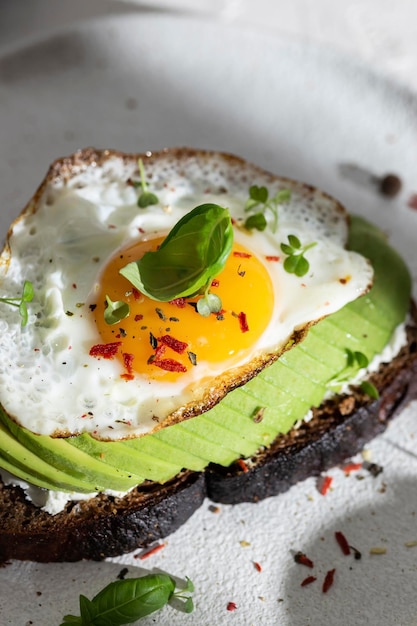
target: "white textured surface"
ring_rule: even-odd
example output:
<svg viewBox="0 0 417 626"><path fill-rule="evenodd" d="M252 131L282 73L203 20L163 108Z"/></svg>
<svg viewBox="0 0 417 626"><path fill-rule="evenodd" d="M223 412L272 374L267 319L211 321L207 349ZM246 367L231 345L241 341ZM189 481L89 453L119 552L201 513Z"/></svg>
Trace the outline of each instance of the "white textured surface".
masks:
<svg viewBox="0 0 417 626"><path fill-rule="evenodd" d="M1 178L2 231L34 189L52 159L87 144L135 150L181 144L230 150L278 172L317 184L344 201L348 208L372 217L388 231L394 244L403 251L417 279L417 213L406 206L410 195L416 191L415 147L417 143L416 97L356 63L325 49L310 48L290 40L214 21L200 22L144 14L87 25L63 36L0 58ZM196 585L194 614L187 617L169 609L140 623L151 624L212 626L230 624L281 626L353 626L367 624L410 626L417 623L417 573L415 548L406 548L404 542L417 540L416 508L417 504L416 406L405 412L383 437L370 444L374 461L384 466L384 473L375 478L362 471L363 481L333 469L334 489L324 498L317 493L315 480L310 480L284 495L256 505L222 506L219 515L209 511L206 505L168 541L164 550L143 562L126 556L117 563L46 565L13 563L0 571L0 623L15 626L55 626L65 612L77 612L78 593L91 595L116 576L125 562L132 576L138 563L147 569L161 568L177 576L190 576ZM403 177L404 189L395 201L381 200L371 188L357 186L339 174L340 163L352 162L382 174L393 169ZM330 32L326 17L294 3L293 22L287 6L287 26L296 24ZM291 552L301 549L314 559L318 582L300 589L300 581L311 572L294 563ZM364 555L360 562L341 555L332 531L341 530ZM325 571L336 566L335 586L324 596L319 588ZM221 21L232 21L234 9L239 20L247 3L228 3ZM386 555L369 556L371 546L386 546ZM225 610L229 600L238 604L235 613ZM253 560L262 564L262 572L255 571Z"/></svg>

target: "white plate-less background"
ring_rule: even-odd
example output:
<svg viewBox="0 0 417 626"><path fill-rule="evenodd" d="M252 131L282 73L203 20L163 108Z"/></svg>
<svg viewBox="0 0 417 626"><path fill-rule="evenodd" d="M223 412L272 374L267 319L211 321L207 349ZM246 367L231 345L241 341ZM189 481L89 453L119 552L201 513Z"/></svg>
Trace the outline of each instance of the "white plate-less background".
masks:
<svg viewBox="0 0 417 626"><path fill-rule="evenodd" d="M316 184L341 199L350 211L362 213L384 227L394 245L403 253L417 279L417 213L407 206L408 197L416 191L417 103L412 95L350 61L323 50L214 22L147 14L132 14L78 25L67 32L3 52L0 61L0 232L4 235L8 225L34 191L52 160L88 145L136 151L183 145L232 151L278 173ZM188 617L169 608L140 622L146 624L207 626L228 624L298 626L417 625L417 548L406 547L404 543L417 540L417 464L415 438L415 404L380 438L369 445L374 460L385 468L377 479L362 471L363 481L333 469L334 489L325 497L320 496L312 479L281 496L256 505L221 506L218 514L209 511L207 502L184 527L167 539L166 548L144 562L125 556L116 563L94 563L46 565L13 563L0 571L0 624L56 626L65 612L77 613L79 592L91 596L113 579L125 563L133 576L139 564L149 570L157 567L179 577L189 576L195 582L195 612ZM360 186L339 175L340 165L348 163L364 166L377 174L396 171L404 181L403 193L393 201L383 200L372 188ZM318 581L306 589L299 584L310 571L293 562L293 552L304 549L315 561ZM364 555L360 562L343 556L333 538L334 530L341 530ZM335 585L327 595L320 593L324 573L336 566ZM386 555L369 556L370 547L385 546ZM225 610L229 600L238 604L235 612ZM254 560L262 565L262 573L254 569Z"/></svg>

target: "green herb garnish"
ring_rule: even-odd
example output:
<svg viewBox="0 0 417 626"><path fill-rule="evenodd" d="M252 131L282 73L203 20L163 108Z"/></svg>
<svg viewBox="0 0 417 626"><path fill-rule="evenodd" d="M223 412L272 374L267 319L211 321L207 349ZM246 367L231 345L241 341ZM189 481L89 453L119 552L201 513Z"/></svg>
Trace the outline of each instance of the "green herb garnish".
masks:
<svg viewBox="0 0 417 626"><path fill-rule="evenodd" d="M23 286L21 297L15 298L0 298L0 302L2 302L18 308L21 319L21 325L22 327L26 326L28 320L28 316L27 303L32 301L34 296L34 291L32 283L29 281L25 280Z"/></svg>
<svg viewBox="0 0 417 626"><path fill-rule="evenodd" d="M269 209L273 216L272 230L275 234L278 226L278 206L284 202L288 202L291 197L291 191L287 189L280 190L270 199L268 189L264 186L252 185L249 189L249 198L245 205L245 212L259 210L255 213L247 218L244 225L248 229L256 229L261 231L265 230L267 223L264 213Z"/></svg>
<svg viewBox="0 0 417 626"><path fill-rule="evenodd" d="M142 159L138 159L138 164L140 176L140 182L135 182L134 185L136 187L140 187L142 190L138 198L137 203L140 208L145 208L151 205L158 204L159 200L157 196L153 193L149 191L147 186L144 167Z"/></svg>
<svg viewBox="0 0 417 626"><path fill-rule="evenodd" d="M328 387L341 387L343 383L353 379L359 370L367 368L369 364L369 360L365 354L359 351L353 351L349 349L346 349L346 366L327 383ZM375 386L368 381L363 381L360 385L360 387L364 393L375 399L379 399L379 393Z"/></svg>
<svg viewBox="0 0 417 626"><path fill-rule="evenodd" d="M176 583L168 574L160 574L151 574L137 578L119 580L109 584L91 600L81 594L79 599L81 616L66 615L61 626L71 624L79 626L121 626L131 623L160 609L173 599L181 601L182 610L187 613L193 612L193 602L191 597L182 594L194 591L193 583L187 577L187 585L183 590L175 591Z"/></svg>
<svg viewBox="0 0 417 626"><path fill-rule="evenodd" d="M130 314L130 309L129 304L123 301L112 301L106 294L106 301L107 305L104 311L104 318L106 323L110 325L116 324L126 317Z"/></svg>
<svg viewBox="0 0 417 626"><path fill-rule="evenodd" d="M189 297L203 293L207 304L213 310L221 310L221 303L216 295L216 304L209 290L213 278L221 272L231 252L233 243L233 230L229 213L226 209L214 204L204 204L197 207L183 217L173 228L157 250L145 253L142 258L123 267L119 272L142 293L155 300L162 302L169 301L181 297Z"/></svg>
<svg viewBox="0 0 417 626"><path fill-rule="evenodd" d="M316 241L303 246L297 236L290 234L288 237L288 244L281 243L281 250L288 255L284 262L284 269L289 273L294 274L299 277L305 276L309 270L310 265L308 261L304 256L305 252L316 245Z"/></svg>
<svg viewBox="0 0 417 626"><path fill-rule="evenodd" d="M379 393L376 387L369 381L364 381L363 380L360 386L363 392L367 395L374 399L378 399L379 397Z"/></svg>

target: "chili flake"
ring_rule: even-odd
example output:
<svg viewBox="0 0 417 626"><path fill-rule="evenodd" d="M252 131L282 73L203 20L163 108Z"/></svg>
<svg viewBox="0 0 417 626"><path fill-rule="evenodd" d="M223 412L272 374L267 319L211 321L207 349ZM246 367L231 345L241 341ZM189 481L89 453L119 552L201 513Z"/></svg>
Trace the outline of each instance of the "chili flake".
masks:
<svg viewBox="0 0 417 626"><path fill-rule="evenodd" d="M239 322L240 324L240 328L242 332L242 333L250 331L249 330L249 328L246 315L244 312L240 312L238 315Z"/></svg>
<svg viewBox="0 0 417 626"><path fill-rule="evenodd" d="M185 351L188 346L189 345L185 342L179 340L170 335L164 335L158 339L160 341L168 347L180 354L181 354Z"/></svg>
<svg viewBox="0 0 417 626"><path fill-rule="evenodd" d="M164 359L159 359L155 358L152 362L152 364L166 371L175 372L179 372L183 373L187 371L187 368L181 363L173 359L168 358Z"/></svg>
<svg viewBox="0 0 417 626"><path fill-rule="evenodd" d="M218 279L213 279L211 283L211 286L214 287L218 287L219 285L220 284Z"/></svg>
<svg viewBox="0 0 417 626"><path fill-rule="evenodd" d="M307 567L311 568L315 567L313 562L310 558L306 556L306 554L300 551L294 555L294 559L296 563L303 565Z"/></svg>
<svg viewBox="0 0 417 626"><path fill-rule="evenodd" d="M141 321L143 318L143 314L136 314L134 320L137 321Z"/></svg>
<svg viewBox="0 0 417 626"><path fill-rule="evenodd" d="M329 490L334 479L330 476L324 476L320 482L318 488L321 495L325 496Z"/></svg>
<svg viewBox="0 0 417 626"><path fill-rule="evenodd" d="M126 370L126 373L121 375L124 379L128 380L132 380L134 378L133 373L133 369L132 364L134 359L134 355L130 353L122 353L123 360L124 366Z"/></svg>
<svg viewBox="0 0 417 626"><path fill-rule="evenodd" d="M236 461L242 471L245 473L249 471L247 466L243 459L239 459Z"/></svg>
<svg viewBox="0 0 417 626"><path fill-rule="evenodd" d="M160 543L155 546L149 550L143 553L143 552L137 555L135 555L135 558L139 558L141 560L145 559L155 554L164 548L166 544L164 543Z"/></svg>
<svg viewBox="0 0 417 626"><path fill-rule="evenodd" d="M176 306L180 308L185 308L187 303L185 298L183 297L179 297L169 301L169 303Z"/></svg>
<svg viewBox="0 0 417 626"><path fill-rule="evenodd" d="M336 531L335 534L335 538L341 549L343 554L345 555L349 555L351 551L347 540L343 533L340 531Z"/></svg>
<svg viewBox="0 0 417 626"><path fill-rule="evenodd" d="M105 344L97 344L91 347L89 354L92 356L100 358L101 357L108 359L113 358L117 353L121 342L112 342Z"/></svg>
<svg viewBox="0 0 417 626"><path fill-rule="evenodd" d="M234 257L245 258L250 258L253 256L250 254L245 252L239 251L233 251L233 255Z"/></svg>
<svg viewBox="0 0 417 626"><path fill-rule="evenodd" d="M229 602L227 605L227 611L234 611L238 608L237 607L236 603L232 602Z"/></svg>
<svg viewBox="0 0 417 626"><path fill-rule="evenodd" d="M344 465L342 469L347 475L351 473L352 471L356 471L360 469L362 469L363 466L362 463L350 463L345 465Z"/></svg>
<svg viewBox="0 0 417 626"><path fill-rule="evenodd" d="M317 577L312 575L307 577L301 582L301 586L303 587L308 585L312 583L317 580Z"/></svg>
<svg viewBox="0 0 417 626"><path fill-rule="evenodd" d="M267 261L279 262L280 258L279 256L273 255L268 255L265 257Z"/></svg>
<svg viewBox="0 0 417 626"><path fill-rule="evenodd" d="M253 562L254 567L258 572L262 572L262 566L257 562Z"/></svg>
<svg viewBox="0 0 417 626"><path fill-rule="evenodd" d="M332 569L327 572L324 579L322 589L323 593L326 593L330 588L333 584L334 581L335 569Z"/></svg>

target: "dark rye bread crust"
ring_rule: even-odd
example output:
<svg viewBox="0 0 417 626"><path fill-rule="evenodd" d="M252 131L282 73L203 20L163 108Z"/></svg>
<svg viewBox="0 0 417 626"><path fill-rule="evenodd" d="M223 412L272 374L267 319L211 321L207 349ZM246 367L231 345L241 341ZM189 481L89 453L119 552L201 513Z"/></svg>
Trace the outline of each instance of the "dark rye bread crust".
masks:
<svg viewBox="0 0 417 626"><path fill-rule="evenodd" d="M203 473L184 472L162 487L150 482L137 488L121 499L101 495L89 501L68 505L64 512L51 516L25 500L23 492L20 488L0 485L0 561L15 559L45 562L90 559L98 560L148 546L156 540L167 536L185 522L202 503L206 496L217 502L236 504L245 501L255 501L284 492L298 482L341 463L363 448L366 442L385 430L389 422L410 401L417 398L417 310L413 305L407 344L392 362L382 365L371 380L380 392L379 400L372 400L357 389L349 395L336 397L322 404L314 413L312 420L276 439L270 448L257 454L248 462L246 471L236 462L228 468L212 465Z"/></svg>

